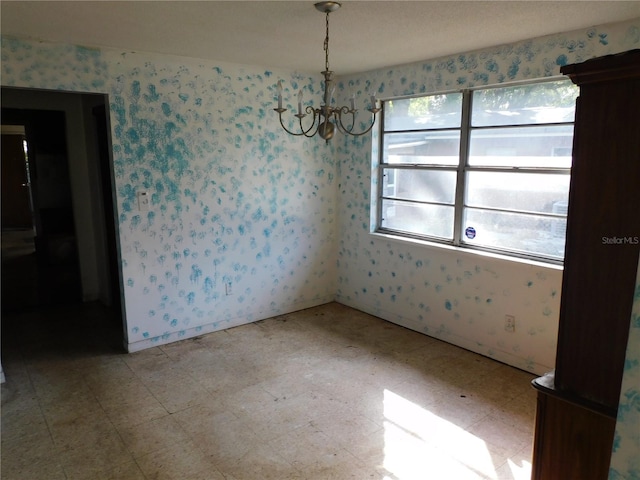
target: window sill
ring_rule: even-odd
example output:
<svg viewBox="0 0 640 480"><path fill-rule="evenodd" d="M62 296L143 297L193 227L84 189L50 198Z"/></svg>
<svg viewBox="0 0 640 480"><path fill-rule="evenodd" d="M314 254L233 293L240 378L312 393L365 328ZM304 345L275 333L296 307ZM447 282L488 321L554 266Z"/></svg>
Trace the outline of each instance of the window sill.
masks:
<svg viewBox="0 0 640 480"><path fill-rule="evenodd" d="M372 237L400 244L421 246L429 249L450 251L459 254L469 256L479 256L485 258L504 262L515 263L558 271L563 271L563 265L536 260L506 255L469 248L460 247L424 240L398 236L390 234L378 232L369 232Z"/></svg>

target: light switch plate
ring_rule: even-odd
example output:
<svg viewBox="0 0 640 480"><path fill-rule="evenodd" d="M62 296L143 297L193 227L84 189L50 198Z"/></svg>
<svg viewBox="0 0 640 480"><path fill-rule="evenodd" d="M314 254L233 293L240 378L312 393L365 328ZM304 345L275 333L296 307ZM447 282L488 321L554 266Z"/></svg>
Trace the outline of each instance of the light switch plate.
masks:
<svg viewBox="0 0 640 480"><path fill-rule="evenodd" d="M149 197L147 191L137 192L138 207L138 211L148 211L149 209Z"/></svg>

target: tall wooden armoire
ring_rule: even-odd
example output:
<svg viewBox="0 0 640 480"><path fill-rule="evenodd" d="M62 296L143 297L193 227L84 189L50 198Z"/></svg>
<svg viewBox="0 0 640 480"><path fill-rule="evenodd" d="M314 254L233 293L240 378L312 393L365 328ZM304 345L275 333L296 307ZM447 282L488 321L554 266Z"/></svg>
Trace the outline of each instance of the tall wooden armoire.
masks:
<svg viewBox="0 0 640 480"><path fill-rule="evenodd" d="M573 154L556 365L556 372L534 380L533 385L538 391L532 480L606 480L608 476L631 314L640 247L640 49L562 67L560 71L581 88L576 109Z"/></svg>

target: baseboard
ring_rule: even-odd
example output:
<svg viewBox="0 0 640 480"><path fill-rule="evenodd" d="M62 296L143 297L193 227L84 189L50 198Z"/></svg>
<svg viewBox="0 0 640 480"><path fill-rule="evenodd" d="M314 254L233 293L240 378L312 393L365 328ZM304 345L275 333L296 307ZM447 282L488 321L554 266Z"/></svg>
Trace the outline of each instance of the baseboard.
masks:
<svg viewBox="0 0 640 480"><path fill-rule="evenodd" d="M167 332L163 334L130 343L125 343L124 346L127 352L132 353L159 346L219 331L281 315L333 302L336 298L332 295L327 297L315 298L308 301L300 302L274 309L269 309L244 316L229 319L219 320L206 324L175 332Z"/></svg>
<svg viewBox="0 0 640 480"><path fill-rule="evenodd" d="M475 340L467 338L448 332L444 335L438 335L438 326L430 326L429 333L425 332L425 324L415 319L407 318L380 308L337 296L335 301L342 304L380 318L395 324L451 344L462 348L521 370L538 375L543 375L553 369L554 367L537 363L525 358L519 357L509 352L503 351L493 346L480 344Z"/></svg>

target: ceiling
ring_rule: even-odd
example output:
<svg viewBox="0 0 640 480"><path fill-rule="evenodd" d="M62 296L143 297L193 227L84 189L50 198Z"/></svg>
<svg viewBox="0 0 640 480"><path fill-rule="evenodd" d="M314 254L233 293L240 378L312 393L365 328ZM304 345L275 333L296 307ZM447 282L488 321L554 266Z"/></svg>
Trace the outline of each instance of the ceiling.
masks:
<svg viewBox="0 0 640 480"><path fill-rule="evenodd" d="M2 1L0 5L2 34L77 45L110 47L132 51L171 54L219 61L312 72L324 70L323 42L325 33L325 16L314 8L313 1L32 1ZM342 0L342 8L330 15L330 67L338 75L361 72L383 67L415 62L551 34L640 17L640 1L454 1L364 1Z"/></svg>

